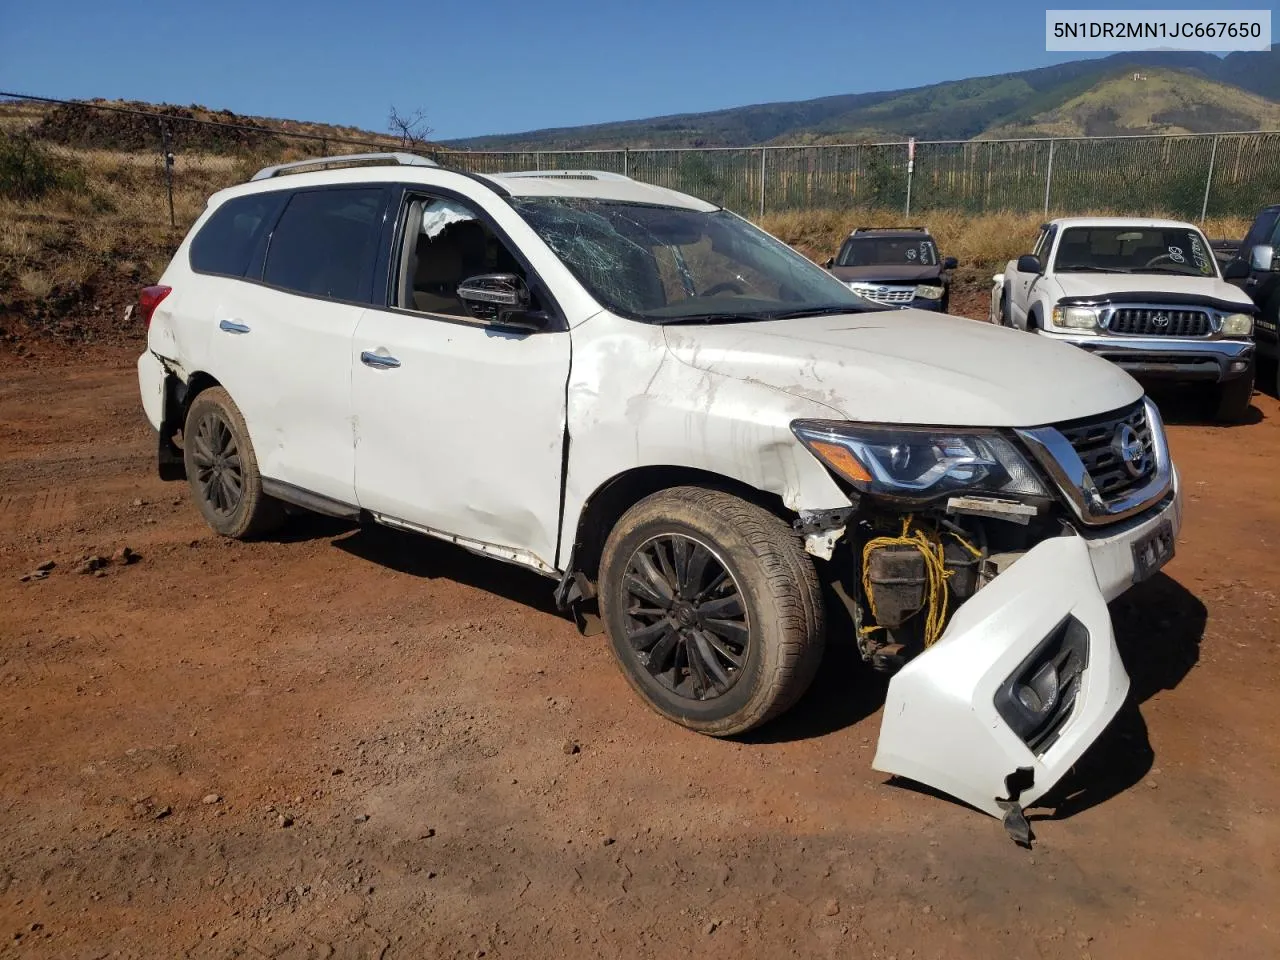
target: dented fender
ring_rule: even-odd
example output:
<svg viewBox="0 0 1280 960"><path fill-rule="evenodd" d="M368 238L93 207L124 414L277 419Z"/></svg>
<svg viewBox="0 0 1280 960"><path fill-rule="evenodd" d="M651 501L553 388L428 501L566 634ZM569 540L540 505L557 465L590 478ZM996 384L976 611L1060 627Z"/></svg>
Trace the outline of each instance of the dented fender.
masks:
<svg viewBox="0 0 1280 960"><path fill-rule="evenodd" d="M670 354L662 326L638 323L603 312L573 329L573 358L567 391L568 454L559 566L568 564L566 549L574 543L584 507L597 491L626 472L643 467L685 467L725 477L777 496L794 513L848 504L848 499L824 466L797 441L789 426L794 419L838 417L838 413L815 399L794 396L767 384L695 368Z"/></svg>
<svg viewBox="0 0 1280 960"><path fill-rule="evenodd" d="M1057 783L1114 718L1126 698L1130 681L1119 655L1106 602L1098 584L1085 540L1067 535L1039 543L959 608L939 641L896 673L890 681L873 768L929 785L993 816L1003 816L999 799L1011 799L1027 807ZM1050 741L1033 751L1002 716L996 705L997 692L1070 617L1087 632L1087 656L1070 711ZM1029 769L1030 781L1015 798L1006 794L1006 778L1025 779Z"/></svg>

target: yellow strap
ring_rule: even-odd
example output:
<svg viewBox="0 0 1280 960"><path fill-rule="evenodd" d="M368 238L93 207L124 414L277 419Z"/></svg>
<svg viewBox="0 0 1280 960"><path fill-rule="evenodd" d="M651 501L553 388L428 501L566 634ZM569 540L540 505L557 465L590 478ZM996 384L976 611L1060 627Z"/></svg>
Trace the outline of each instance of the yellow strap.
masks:
<svg viewBox="0 0 1280 960"><path fill-rule="evenodd" d="M945 626L948 604L948 594L946 583L952 572L946 569L944 547L940 537L936 531L918 527L912 531L913 515L907 515L903 520L901 533L898 537L884 536L871 539L864 546L862 557L862 585L872 616L878 620L873 585L870 579L869 561L871 553L878 548L888 546L912 546L919 552L924 560L927 590L924 640L926 648L932 646L941 635ZM949 534L977 559L982 553L957 534ZM864 636L884 627L873 625L861 629Z"/></svg>

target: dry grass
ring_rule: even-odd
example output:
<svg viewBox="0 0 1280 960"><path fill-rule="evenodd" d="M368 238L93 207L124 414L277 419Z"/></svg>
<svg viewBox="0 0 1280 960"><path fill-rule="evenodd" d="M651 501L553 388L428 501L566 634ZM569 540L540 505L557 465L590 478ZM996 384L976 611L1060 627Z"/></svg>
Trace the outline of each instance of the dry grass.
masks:
<svg viewBox="0 0 1280 960"><path fill-rule="evenodd" d="M952 211L931 211L910 217L912 224L927 226L936 238L944 255L957 257L965 273L998 270L1009 260L1031 249L1044 218L1038 214L998 213L973 215ZM817 262L823 262L837 253L843 240L857 226L895 226L904 223L901 214L885 211L845 211L817 210L766 215L756 220L763 228ZM1243 218L1211 218L1203 226L1210 239L1243 237L1251 222ZM1152 216L1168 215L1157 212Z"/></svg>
<svg viewBox="0 0 1280 960"><path fill-rule="evenodd" d="M98 316L101 336L120 336L117 319L141 286L158 278L188 225L202 212L210 193L247 179L263 165L304 158L305 154L292 149L283 155L234 157L191 154L180 156L173 171L176 228L170 228L164 162L155 154L55 147L52 152L71 176L36 200L0 199L0 336L25 329L58 334L70 325L76 336L86 335L80 317ZM1032 245L1041 220L1036 214L997 213L973 216L955 212L933 211L910 218L931 228L945 253L961 261L960 279L979 282ZM845 236L857 225L892 226L902 221L894 212L816 210L768 215L759 221L764 228L820 263L836 253ZM1234 217L1205 224L1210 237L1241 237L1248 222Z"/></svg>

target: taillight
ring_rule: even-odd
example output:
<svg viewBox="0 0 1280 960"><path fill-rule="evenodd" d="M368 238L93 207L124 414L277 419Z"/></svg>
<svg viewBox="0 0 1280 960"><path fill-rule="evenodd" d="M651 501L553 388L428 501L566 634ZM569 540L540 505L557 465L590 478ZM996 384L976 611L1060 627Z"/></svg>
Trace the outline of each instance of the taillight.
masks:
<svg viewBox="0 0 1280 960"><path fill-rule="evenodd" d="M172 291L171 287L163 285L154 285L143 288L140 294L138 308L145 328L149 328L153 313L158 306Z"/></svg>

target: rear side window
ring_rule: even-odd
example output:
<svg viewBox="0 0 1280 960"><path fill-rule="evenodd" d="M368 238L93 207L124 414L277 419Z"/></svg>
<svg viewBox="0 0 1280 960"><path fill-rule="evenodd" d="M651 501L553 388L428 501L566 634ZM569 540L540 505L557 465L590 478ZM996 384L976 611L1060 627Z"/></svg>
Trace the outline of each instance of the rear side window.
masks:
<svg viewBox="0 0 1280 960"><path fill-rule="evenodd" d="M378 242L385 203L385 191L381 188L351 188L297 192L291 197L270 239L263 279L269 285L300 294L354 302L370 302Z"/></svg>
<svg viewBox="0 0 1280 960"><path fill-rule="evenodd" d="M255 251L265 232L269 229L285 199L285 194L277 192L238 197L227 201L217 209L193 239L189 256L191 268L196 272L236 277L245 276Z"/></svg>

